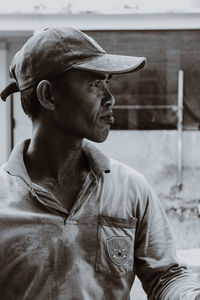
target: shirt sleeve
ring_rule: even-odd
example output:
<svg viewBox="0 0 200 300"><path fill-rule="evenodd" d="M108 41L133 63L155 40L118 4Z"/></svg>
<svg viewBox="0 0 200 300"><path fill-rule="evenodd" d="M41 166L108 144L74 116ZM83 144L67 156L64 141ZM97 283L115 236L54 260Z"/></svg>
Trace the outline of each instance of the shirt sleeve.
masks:
<svg viewBox="0 0 200 300"><path fill-rule="evenodd" d="M147 295L149 300L191 300L200 299L200 282L199 284L183 264L179 263L176 255L176 251L173 239L165 213L156 195L150 187L143 209L138 208L138 221L135 244L135 263L136 273L140 280Z"/></svg>

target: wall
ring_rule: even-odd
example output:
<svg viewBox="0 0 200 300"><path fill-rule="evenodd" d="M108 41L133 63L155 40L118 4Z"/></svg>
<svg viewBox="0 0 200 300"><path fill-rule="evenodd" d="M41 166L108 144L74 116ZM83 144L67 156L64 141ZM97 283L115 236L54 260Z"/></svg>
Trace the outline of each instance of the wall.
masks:
<svg viewBox="0 0 200 300"><path fill-rule="evenodd" d="M145 30L113 31L109 31L89 31L88 33L97 40L108 53L142 56L147 57L147 64L144 69L137 72L124 75L113 76L109 86L116 100L116 105L151 105L177 105L178 83L178 71L181 69L184 73L184 109L183 124L184 130L192 130L200 128L200 88L199 83L200 71L199 67L200 63L200 30ZM177 112L173 109L165 109L119 110L115 109L115 120L114 129L140 129L144 130L157 129L177 129Z"/></svg>
<svg viewBox="0 0 200 300"><path fill-rule="evenodd" d="M77 28L85 30L135 30L166 29L195 29L200 28L199 16L200 12L192 12L154 13L108 14L95 13L67 14L63 13L59 14L42 14L38 13L32 14L16 13L4 14L0 13L0 32L5 32L6 36L9 32L14 30L19 32L24 30L24 29L32 31L32 30L36 31L40 29L55 26L61 27L65 26Z"/></svg>
<svg viewBox="0 0 200 300"><path fill-rule="evenodd" d="M177 131L112 131L111 132L107 140L102 144L95 144L108 155L113 158L119 160L143 173L153 186L163 200L169 198L172 200L181 198L186 201L200 199L200 186L199 182L200 176L200 133L196 131L183 132L183 171L182 175L183 181L183 189L180 191L177 186L178 182L177 161Z"/></svg>

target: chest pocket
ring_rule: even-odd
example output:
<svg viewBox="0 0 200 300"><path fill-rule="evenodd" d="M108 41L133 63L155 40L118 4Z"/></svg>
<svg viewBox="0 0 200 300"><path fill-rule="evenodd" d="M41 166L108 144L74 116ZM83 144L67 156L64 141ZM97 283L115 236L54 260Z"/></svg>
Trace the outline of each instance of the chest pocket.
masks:
<svg viewBox="0 0 200 300"><path fill-rule="evenodd" d="M127 274L133 272L134 254L134 247L135 235L136 223L137 219L135 218L127 219L110 217L106 216L100 216L99 220L98 229L98 244L96 264L96 271L106 273L115 276L119 277Z"/></svg>

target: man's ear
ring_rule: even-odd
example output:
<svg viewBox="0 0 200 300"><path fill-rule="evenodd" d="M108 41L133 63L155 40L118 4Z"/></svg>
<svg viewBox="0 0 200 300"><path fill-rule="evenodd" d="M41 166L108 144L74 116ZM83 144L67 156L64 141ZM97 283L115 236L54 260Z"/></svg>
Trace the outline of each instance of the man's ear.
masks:
<svg viewBox="0 0 200 300"><path fill-rule="evenodd" d="M42 106L46 108L48 110L55 110L56 104L55 100L52 93L52 87L51 83L47 80L42 80L38 85L36 90L39 102L40 102Z"/></svg>

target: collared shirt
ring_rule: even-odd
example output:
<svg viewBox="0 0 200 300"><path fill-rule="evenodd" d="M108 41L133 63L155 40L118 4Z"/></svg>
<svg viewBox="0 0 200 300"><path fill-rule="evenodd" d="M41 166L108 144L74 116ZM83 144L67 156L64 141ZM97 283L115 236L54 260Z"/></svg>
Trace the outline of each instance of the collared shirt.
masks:
<svg viewBox="0 0 200 300"><path fill-rule="evenodd" d="M59 200L43 188L31 182L24 165L23 154L29 143L29 139L16 145L7 163L0 167L0 300L7 300L82 300L128 299L131 287L136 273L141 281L149 299L174 300L192 300L200 294L200 285L192 279L187 272L186 268L178 263L173 241L164 212L154 192L142 175L122 163L110 160L90 143L84 142L83 149L88 159L91 169L70 212L63 208Z"/></svg>

